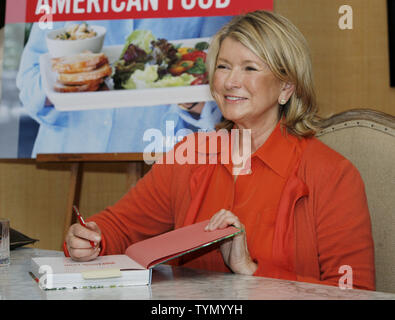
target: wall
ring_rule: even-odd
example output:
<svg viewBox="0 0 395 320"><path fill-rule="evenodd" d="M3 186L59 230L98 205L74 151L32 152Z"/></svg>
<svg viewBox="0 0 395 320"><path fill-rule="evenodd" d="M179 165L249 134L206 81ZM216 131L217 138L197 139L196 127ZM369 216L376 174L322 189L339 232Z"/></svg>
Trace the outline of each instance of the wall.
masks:
<svg viewBox="0 0 395 320"><path fill-rule="evenodd" d="M32 160L1 160L0 165L0 216L7 217L11 220L11 227L23 232L29 236L40 240L34 247L49 249L60 249L63 239L63 225L66 213L70 174L70 164L37 164ZM105 166L95 163L85 164L82 181L80 205L80 211L86 217L110 205L122 196L127 190L126 164L109 163Z"/></svg>
<svg viewBox="0 0 395 320"><path fill-rule="evenodd" d="M275 11L288 17L303 32L311 47L318 100L322 115L328 115L352 108L371 108L394 115L395 88L389 86L386 0L274 0ZM62 230L66 209L70 165L51 164L37 165L32 160L0 160L0 216L10 217L12 227L41 241L34 246L46 249L59 249L62 242ZM86 217L119 199L127 189L126 164L113 164L104 166L99 164L87 164L83 180L80 209ZM344 4L352 5L353 11L353 30L340 30L338 26L339 7Z"/></svg>
<svg viewBox="0 0 395 320"><path fill-rule="evenodd" d="M310 45L312 55L317 95L322 115L328 115L353 108L370 108L395 115L395 88L391 88L389 84L389 66L387 17L386 0L274 0L274 10L290 19L304 34ZM340 5L349 4L353 10L353 30L341 30L338 25Z"/></svg>

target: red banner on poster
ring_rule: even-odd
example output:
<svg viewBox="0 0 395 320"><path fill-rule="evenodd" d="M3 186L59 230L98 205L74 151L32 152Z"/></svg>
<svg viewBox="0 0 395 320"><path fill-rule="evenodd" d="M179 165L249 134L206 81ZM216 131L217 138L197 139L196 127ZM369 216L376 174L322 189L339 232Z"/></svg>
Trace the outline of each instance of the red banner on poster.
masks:
<svg viewBox="0 0 395 320"><path fill-rule="evenodd" d="M247 5L245 0L11 0L7 0L7 23L26 22L36 22L44 20L59 21L88 20L139 19L152 18L175 17L214 16L236 15L248 11L259 10L257 9L269 10L273 10L273 0L249 0ZM22 14L24 8L25 10L25 16Z"/></svg>

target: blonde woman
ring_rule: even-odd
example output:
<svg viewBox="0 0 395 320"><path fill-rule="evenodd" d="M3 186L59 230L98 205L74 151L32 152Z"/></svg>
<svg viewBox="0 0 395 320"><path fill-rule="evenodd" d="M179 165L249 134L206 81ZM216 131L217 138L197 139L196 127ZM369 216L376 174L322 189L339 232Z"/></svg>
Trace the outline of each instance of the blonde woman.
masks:
<svg viewBox="0 0 395 320"><path fill-rule="evenodd" d="M248 174L233 175L234 164L219 161L215 164L156 164L118 203L90 218L89 229L76 225L72 225L65 241L65 252L77 260L92 259L101 254L121 253L132 243L183 226L208 219L207 232L230 225L242 228L244 232L218 246L195 252L176 261L181 265L212 270L334 285L338 285L344 271L348 270L348 286L374 290L374 255L370 220L363 183L357 170L349 161L314 138L316 122L316 106L309 51L304 37L288 20L274 13L258 11L237 17L221 29L213 39L208 57L208 65L211 91L225 119L217 128L238 129L237 134L243 135L246 129L251 133L251 154ZM92 250L88 240L98 241L96 248ZM182 148L182 142L175 148Z"/></svg>

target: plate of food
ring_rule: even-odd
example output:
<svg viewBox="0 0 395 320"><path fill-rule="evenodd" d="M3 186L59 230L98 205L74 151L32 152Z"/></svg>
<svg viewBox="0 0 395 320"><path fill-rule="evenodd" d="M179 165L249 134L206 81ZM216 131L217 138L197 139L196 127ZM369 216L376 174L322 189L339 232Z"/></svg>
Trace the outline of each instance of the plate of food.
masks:
<svg viewBox="0 0 395 320"><path fill-rule="evenodd" d="M59 111L66 111L131 107L200 102L213 100L209 88L205 63L206 53L210 38L201 38L177 40L156 39L150 30L136 30L130 34L124 45L104 46L99 53L88 50L62 56L53 56L50 52L40 56L40 71L42 78L42 84L48 98Z"/></svg>

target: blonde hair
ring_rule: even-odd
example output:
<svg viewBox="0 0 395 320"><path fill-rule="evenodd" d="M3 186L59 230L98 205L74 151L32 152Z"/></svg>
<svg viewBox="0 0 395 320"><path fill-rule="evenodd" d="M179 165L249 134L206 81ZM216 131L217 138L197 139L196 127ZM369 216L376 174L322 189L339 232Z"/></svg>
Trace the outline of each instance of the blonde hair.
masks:
<svg viewBox="0 0 395 320"><path fill-rule="evenodd" d="M282 81L292 83L295 87L295 91L286 104L280 107L280 115L284 127L292 134L305 137L314 135L317 129L317 107L313 81L311 59L307 42L299 30L287 19L275 13L264 11L256 11L235 17L226 25L222 27L212 39L207 57L207 67L211 92L213 92L213 80L218 54L223 40L228 37L238 41L259 57L267 64L274 75ZM231 121L226 119L217 125L217 129L224 128L230 130L235 124Z"/></svg>

